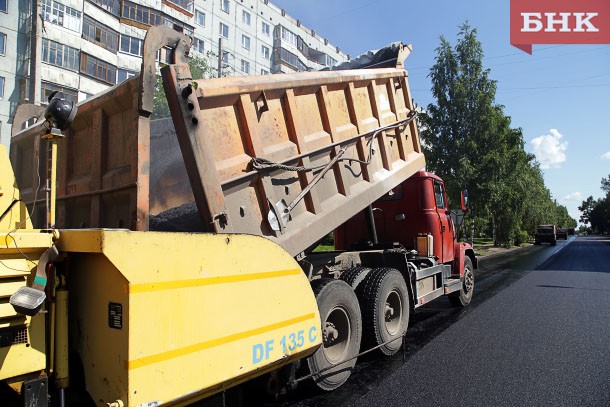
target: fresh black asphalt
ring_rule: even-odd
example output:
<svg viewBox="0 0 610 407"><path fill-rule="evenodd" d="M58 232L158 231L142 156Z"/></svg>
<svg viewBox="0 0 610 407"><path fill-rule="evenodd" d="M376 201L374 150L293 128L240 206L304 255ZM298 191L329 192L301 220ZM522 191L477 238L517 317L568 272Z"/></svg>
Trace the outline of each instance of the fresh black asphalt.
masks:
<svg viewBox="0 0 610 407"><path fill-rule="evenodd" d="M455 322L416 353L357 400L349 400L346 404L361 406L610 406L610 239L592 238L576 238L568 243L560 242L563 248L537 269L526 273L519 279Z"/></svg>

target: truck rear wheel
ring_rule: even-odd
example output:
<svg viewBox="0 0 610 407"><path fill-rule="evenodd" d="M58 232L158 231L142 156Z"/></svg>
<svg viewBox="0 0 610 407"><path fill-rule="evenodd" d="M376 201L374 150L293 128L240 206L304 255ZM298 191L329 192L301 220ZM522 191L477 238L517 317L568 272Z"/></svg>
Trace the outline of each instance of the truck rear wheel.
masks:
<svg viewBox="0 0 610 407"><path fill-rule="evenodd" d="M356 290L357 286L361 283L371 270L370 268L359 266L353 267L344 271L341 275L340 279L344 281L351 286L353 290Z"/></svg>
<svg viewBox="0 0 610 407"><path fill-rule="evenodd" d="M317 386L324 390L331 391L342 385L349 377L356 362L355 357L359 351L362 333L362 323L360 310L356 296L350 286L345 281L329 279L321 279L312 284L318 307L322 324L323 345L308 359L309 369Z"/></svg>
<svg viewBox="0 0 610 407"><path fill-rule="evenodd" d="M461 289L453 293L449 294L449 299L452 305L462 307L469 305L471 301L473 295L474 287L474 272L472 263L471 259L467 256L465 256L464 263L464 274Z"/></svg>
<svg viewBox="0 0 610 407"><path fill-rule="evenodd" d="M357 288L356 292L360 303L363 320L363 340L367 348L385 344L379 348L384 355L393 355L402 347L402 338L407 331L409 318L409 293L404 279L398 270L390 268L379 268L371 271Z"/></svg>

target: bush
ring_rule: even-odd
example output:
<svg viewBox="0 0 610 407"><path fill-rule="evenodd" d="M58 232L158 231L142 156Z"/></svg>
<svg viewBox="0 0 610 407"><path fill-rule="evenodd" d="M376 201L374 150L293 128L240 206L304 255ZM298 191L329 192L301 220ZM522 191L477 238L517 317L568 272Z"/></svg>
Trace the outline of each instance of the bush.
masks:
<svg viewBox="0 0 610 407"><path fill-rule="evenodd" d="M529 236L527 232L523 230L520 229L516 231L514 239L514 243L517 247L529 240Z"/></svg>

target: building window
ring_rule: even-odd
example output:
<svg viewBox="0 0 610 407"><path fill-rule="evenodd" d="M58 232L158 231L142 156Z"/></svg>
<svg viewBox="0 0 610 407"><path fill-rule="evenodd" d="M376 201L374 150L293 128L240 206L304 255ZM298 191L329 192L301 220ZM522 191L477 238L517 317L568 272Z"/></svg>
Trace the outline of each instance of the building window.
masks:
<svg viewBox="0 0 610 407"><path fill-rule="evenodd" d="M149 8L129 1L124 1L123 4L121 17L150 26L163 25L163 17L161 12Z"/></svg>
<svg viewBox="0 0 610 407"><path fill-rule="evenodd" d="M130 78L138 75L138 72L136 72L124 69L119 68L117 71L117 84L118 84Z"/></svg>
<svg viewBox="0 0 610 407"><path fill-rule="evenodd" d="M246 74L249 74L250 72L250 64L249 62L242 59L241 62L241 71Z"/></svg>
<svg viewBox="0 0 610 407"><path fill-rule="evenodd" d="M172 3L185 10L192 13L193 9L193 4L194 4L193 0L167 0L171 3Z"/></svg>
<svg viewBox="0 0 610 407"><path fill-rule="evenodd" d="M118 43L119 33L86 15L84 16L83 33L83 37L91 42L97 44L110 51L115 52L118 50Z"/></svg>
<svg viewBox="0 0 610 407"><path fill-rule="evenodd" d="M250 48L250 39L248 36L244 35L242 35L242 39L241 43L242 47L249 50Z"/></svg>
<svg viewBox="0 0 610 407"><path fill-rule="evenodd" d="M116 80L116 66L110 64L104 61L83 52L81 55L81 73L82 73L105 82L111 84L115 84Z"/></svg>
<svg viewBox="0 0 610 407"><path fill-rule="evenodd" d="M77 32L81 32L81 12L73 8L67 6L55 0L42 0L42 15L45 21L48 21L52 23L69 29Z"/></svg>
<svg viewBox="0 0 610 407"><path fill-rule="evenodd" d="M297 39L297 35L284 27L282 27L281 33L282 37L282 41L283 40L295 46L297 46L298 41Z"/></svg>
<svg viewBox="0 0 610 407"><path fill-rule="evenodd" d="M300 71L307 71L308 67L302 62L299 60L298 56L287 50L283 48L280 48L277 54L279 61L284 62L292 66L295 70Z"/></svg>
<svg viewBox="0 0 610 407"><path fill-rule="evenodd" d="M267 46L263 45L261 47L261 53L263 58L268 60L270 57L270 50Z"/></svg>
<svg viewBox="0 0 610 407"><path fill-rule="evenodd" d="M120 10L121 6L120 4L120 0L87 0L97 5L108 12L117 17L121 16L120 15Z"/></svg>
<svg viewBox="0 0 610 407"><path fill-rule="evenodd" d="M323 64L330 67L335 65L337 64L337 60L327 55L324 55L324 60Z"/></svg>
<svg viewBox="0 0 610 407"><path fill-rule="evenodd" d="M204 13L201 11L196 9L195 12L195 23L201 26L205 26L205 13Z"/></svg>
<svg viewBox="0 0 610 407"><path fill-rule="evenodd" d="M228 38L229 34L229 26L221 22L219 27L219 33L222 37L227 38Z"/></svg>
<svg viewBox="0 0 610 407"><path fill-rule="evenodd" d="M228 64L229 62L229 52L227 51L223 51L222 60L223 64Z"/></svg>
<svg viewBox="0 0 610 407"><path fill-rule="evenodd" d="M164 14L160 11L138 4L132 2L127 0L122 0L123 5L121 15L122 18L146 25L150 26L165 25L180 31L189 36L192 36L194 29L190 26L179 20Z"/></svg>
<svg viewBox="0 0 610 407"><path fill-rule="evenodd" d="M193 46L194 50L198 52L203 54L205 48L203 39L195 38L193 44Z"/></svg>
<svg viewBox="0 0 610 407"><path fill-rule="evenodd" d="M221 0L220 4L221 8L221 10L227 13L229 13L229 0Z"/></svg>
<svg viewBox="0 0 610 407"><path fill-rule="evenodd" d="M261 69L260 72L261 75L268 75L269 73L269 71L264 69Z"/></svg>
<svg viewBox="0 0 610 407"><path fill-rule="evenodd" d="M242 22L247 25L249 26L251 23L251 17L250 13L244 10L242 12Z"/></svg>
<svg viewBox="0 0 610 407"><path fill-rule="evenodd" d="M4 56L6 52L6 45L7 37L5 33L1 33L0 31L0 55Z"/></svg>
<svg viewBox="0 0 610 407"><path fill-rule="evenodd" d="M133 37L121 34L121 39L120 50L126 53L137 56L143 56L143 40Z"/></svg>
<svg viewBox="0 0 610 407"><path fill-rule="evenodd" d="M43 38L42 47L42 58L43 62L68 69L74 71L78 71L79 65L79 50L60 43Z"/></svg>
<svg viewBox="0 0 610 407"><path fill-rule="evenodd" d="M270 35L270 25L267 23L263 21L261 27L261 33L266 36L269 37Z"/></svg>
<svg viewBox="0 0 610 407"><path fill-rule="evenodd" d="M0 99L3 99L4 97L4 91L5 77L0 77Z"/></svg>
<svg viewBox="0 0 610 407"><path fill-rule="evenodd" d="M48 97L53 91L63 92L65 100L69 102L78 103L78 91L74 89L64 87L53 83L41 81L41 103L46 104L48 103Z"/></svg>
<svg viewBox="0 0 610 407"><path fill-rule="evenodd" d="M8 4L8 0L0 0L0 11L7 13Z"/></svg>

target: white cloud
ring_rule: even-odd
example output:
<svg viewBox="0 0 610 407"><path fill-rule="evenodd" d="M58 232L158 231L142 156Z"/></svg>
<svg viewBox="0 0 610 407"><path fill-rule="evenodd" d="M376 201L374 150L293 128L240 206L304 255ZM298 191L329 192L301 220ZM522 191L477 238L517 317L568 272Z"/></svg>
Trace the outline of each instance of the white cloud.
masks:
<svg viewBox="0 0 610 407"><path fill-rule="evenodd" d="M583 196L582 193L578 192L574 192L563 197L562 200L567 201L581 201L583 200Z"/></svg>
<svg viewBox="0 0 610 407"><path fill-rule="evenodd" d="M542 169L557 168L561 166L561 164L565 162L567 158L565 152L567 151L568 143L567 141L561 142L563 135L559 133L557 129L550 129L550 135L542 135L533 139L532 142L534 153Z"/></svg>
<svg viewBox="0 0 610 407"><path fill-rule="evenodd" d="M602 159L606 159L610 160L610 151L609 151L605 153L601 156Z"/></svg>

